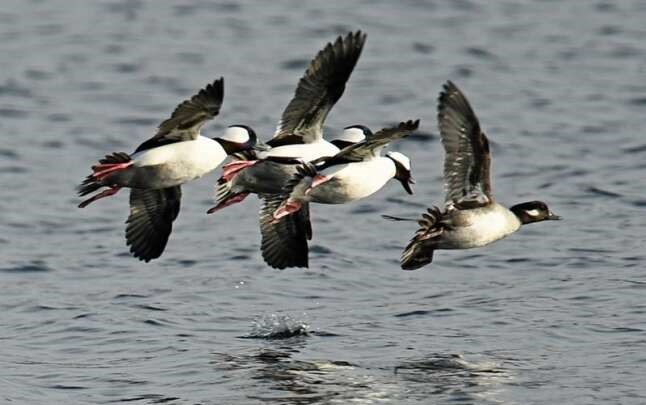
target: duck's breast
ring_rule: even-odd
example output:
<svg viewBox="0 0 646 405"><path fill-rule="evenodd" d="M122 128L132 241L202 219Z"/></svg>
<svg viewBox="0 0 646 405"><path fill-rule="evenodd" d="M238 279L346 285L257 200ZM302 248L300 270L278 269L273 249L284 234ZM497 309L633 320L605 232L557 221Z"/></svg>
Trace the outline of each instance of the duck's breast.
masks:
<svg viewBox="0 0 646 405"><path fill-rule="evenodd" d="M368 161L348 164L341 166L336 166L322 172L321 174L333 177L330 181L326 182L315 188L310 192L312 201L314 202L330 204L339 204L359 200L367 197L379 191L386 183L390 179L395 175L395 167L391 160L387 158L376 158Z"/></svg>
<svg viewBox="0 0 646 405"><path fill-rule="evenodd" d="M450 214L447 222L449 226L443 234L438 248L449 249L458 249L478 247L484 246L503 238L518 230L521 224L517 217L508 209L494 202L493 205L481 208L456 211Z"/></svg>
<svg viewBox="0 0 646 405"><path fill-rule="evenodd" d="M175 143L140 152L132 156L136 170L144 173L148 180L141 178L139 182L155 183L153 187L162 188L178 185L198 178L217 168L227 156L225 151L218 142L201 136L194 140Z"/></svg>

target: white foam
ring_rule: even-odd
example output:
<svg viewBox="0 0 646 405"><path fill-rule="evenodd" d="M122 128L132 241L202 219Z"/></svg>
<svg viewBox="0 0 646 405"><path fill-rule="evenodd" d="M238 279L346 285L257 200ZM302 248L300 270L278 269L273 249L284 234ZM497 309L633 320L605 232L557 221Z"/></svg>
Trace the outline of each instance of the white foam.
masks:
<svg viewBox="0 0 646 405"><path fill-rule="evenodd" d="M288 315L273 314L258 316L253 322L252 330L248 337L257 338L265 338L269 339L284 338L301 335L307 335L308 333L309 325L303 320L294 318Z"/></svg>

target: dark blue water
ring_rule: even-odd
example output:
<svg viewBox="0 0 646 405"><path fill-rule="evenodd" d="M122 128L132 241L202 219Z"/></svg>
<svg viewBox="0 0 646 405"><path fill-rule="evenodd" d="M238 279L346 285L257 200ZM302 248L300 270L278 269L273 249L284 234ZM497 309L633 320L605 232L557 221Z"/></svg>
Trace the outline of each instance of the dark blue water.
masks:
<svg viewBox="0 0 646 405"><path fill-rule="evenodd" d="M644 267L646 137L646 5L641 1L441 1L215 2L192 0L175 5L150 1L14 1L5 1L0 12L0 344L0 402L20 404L157 403L180 404L642 404L646 402L646 279ZM412 157L417 194L409 198L395 181L368 200L340 207L315 206L311 269L278 271L266 267L260 257L256 214L259 204L254 199L207 218L217 172L184 187L183 207L163 258L145 265L129 256L123 236L128 200L123 194L79 211L73 189L96 159L111 151L130 151L150 136L175 105L218 76L225 76L226 95L221 114L204 132L213 137L229 124L246 123L268 139L309 59L329 40L356 28L368 32L367 45L344 95L327 120L330 135L347 125L361 123L376 129L406 119L422 118L421 135L392 146ZM456 82L470 99L493 146L494 192L503 205L542 198L566 221L532 225L485 249L437 253L434 264L416 272L402 272L397 263L402 249L414 231L414 224L383 222L381 214L417 215L428 205L442 202L442 148L436 134L436 95L447 78Z"/></svg>

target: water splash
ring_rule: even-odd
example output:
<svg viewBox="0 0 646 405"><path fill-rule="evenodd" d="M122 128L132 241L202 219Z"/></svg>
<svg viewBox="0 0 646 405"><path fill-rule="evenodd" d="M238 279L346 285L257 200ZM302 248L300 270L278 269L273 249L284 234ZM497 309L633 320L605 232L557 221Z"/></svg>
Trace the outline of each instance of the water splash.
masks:
<svg viewBox="0 0 646 405"><path fill-rule="evenodd" d="M273 313L268 315L262 315L254 319L251 331L247 338L272 339L284 339L296 336L308 336L310 325L303 319L293 317L289 315L282 315Z"/></svg>

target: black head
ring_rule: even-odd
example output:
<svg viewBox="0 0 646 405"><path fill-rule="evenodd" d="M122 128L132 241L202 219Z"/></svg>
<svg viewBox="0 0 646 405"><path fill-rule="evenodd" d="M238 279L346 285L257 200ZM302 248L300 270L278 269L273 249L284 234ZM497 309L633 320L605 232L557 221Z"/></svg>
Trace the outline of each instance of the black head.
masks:
<svg viewBox="0 0 646 405"><path fill-rule="evenodd" d="M253 149L261 151L267 149L266 145L258 140L257 136L254 130L248 126L244 125L231 125L226 130L222 137L212 138L221 144L221 145L229 155L246 151Z"/></svg>
<svg viewBox="0 0 646 405"><path fill-rule="evenodd" d="M531 201L512 206L510 209L520 220L524 224L525 224L547 220L561 220L560 216L556 215L550 210L546 204L540 201Z"/></svg>
<svg viewBox="0 0 646 405"><path fill-rule="evenodd" d="M400 182L407 193L412 195L413 191L410 185L415 183L412 177L411 172L410 159L405 155L401 153L397 152L388 152L385 156L389 158L395 163L396 172L394 178L400 181Z"/></svg>

